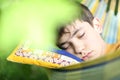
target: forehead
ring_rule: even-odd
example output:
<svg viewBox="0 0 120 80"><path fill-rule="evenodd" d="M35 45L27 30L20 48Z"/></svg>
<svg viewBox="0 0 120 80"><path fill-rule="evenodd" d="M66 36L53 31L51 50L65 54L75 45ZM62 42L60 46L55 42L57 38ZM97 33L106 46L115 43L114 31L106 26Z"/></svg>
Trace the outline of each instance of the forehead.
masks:
<svg viewBox="0 0 120 80"><path fill-rule="evenodd" d="M89 23L83 21L77 20L71 23L71 24L66 26L64 29L63 33L65 34L69 34L68 33L72 35L76 30L80 30L85 28L85 25L86 27Z"/></svg>
<svg viewBox="0 0 120 80"><path fill-rule="evenodd" d="M80 30L86 29L84 28L90 24L87 22L82 21L78 20L75 21L71 23L71 24L64 27L62 35L59 40L60 43L63 42L67 41L71 36L72 38L72 34L73 36L74 34L77 30L82 31Z"/></svg>

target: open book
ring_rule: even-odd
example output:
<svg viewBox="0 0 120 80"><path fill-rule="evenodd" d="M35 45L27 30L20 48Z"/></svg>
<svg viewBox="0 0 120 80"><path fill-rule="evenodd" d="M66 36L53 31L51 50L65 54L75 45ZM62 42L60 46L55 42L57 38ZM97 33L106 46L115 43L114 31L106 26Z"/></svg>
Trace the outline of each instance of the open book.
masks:
<svg viewBox="0 0 120 80"><path fill-rule="evenodd" d="M32 43L26 42L23 43L18 46L17 47L8 57L7 60L14 62L16 62L26 64L30 64L44 67L51 68L58 68L66 66L71 65L78 63L82 61L81 59L63 50L54 49L51 51L46 51L38 49L34 49L30 48L31 44Z"/></svg>

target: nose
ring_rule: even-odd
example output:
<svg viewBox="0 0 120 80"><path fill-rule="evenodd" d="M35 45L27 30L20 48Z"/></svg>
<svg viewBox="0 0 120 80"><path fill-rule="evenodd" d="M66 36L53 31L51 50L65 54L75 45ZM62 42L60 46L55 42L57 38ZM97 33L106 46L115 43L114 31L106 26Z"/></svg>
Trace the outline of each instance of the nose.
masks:
<svg viewBox="0 0 120 80"><path fill-rule="evenodd" d="M76 54L82 54L82 52L85 48L85 46L84 42L79 40L80 41L74 40L71 41L71 42L73 46L73 49Z"/></svg>

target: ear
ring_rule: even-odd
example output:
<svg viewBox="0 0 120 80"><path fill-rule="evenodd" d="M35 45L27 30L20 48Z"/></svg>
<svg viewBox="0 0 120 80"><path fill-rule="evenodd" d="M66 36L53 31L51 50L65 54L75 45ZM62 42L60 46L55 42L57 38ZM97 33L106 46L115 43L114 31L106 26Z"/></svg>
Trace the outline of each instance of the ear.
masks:
<svg viewBox="0 0 120 80"><path fill-rule="evenodd" d="M102 33L102 27L101 23L99 19L95 17L93 20L93 26L94 28L99 34Z"/></svg>

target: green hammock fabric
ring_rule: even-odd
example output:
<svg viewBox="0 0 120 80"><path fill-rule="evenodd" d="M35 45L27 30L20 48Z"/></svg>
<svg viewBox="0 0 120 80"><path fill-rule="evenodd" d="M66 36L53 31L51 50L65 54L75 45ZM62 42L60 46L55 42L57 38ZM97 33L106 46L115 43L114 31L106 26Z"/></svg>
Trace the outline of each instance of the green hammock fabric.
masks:
<svg viewBox="0 0 120 80"><path fill-rule="evenodd" d="M70 66L58 69L51 70L51 72L49 76L50 80L120 80L120 49L115 52L102 58L98 59L94 61L80 63L75 65Z"/></svg>
<svg viewBox="0 0 120 80"><path fill-rule="evenodd" d="M95 60L96 61L85 62L70 66L61 68L59 69L53 69L49 75L49 79L52 80L120 80L120 49L111 54ZM112 44L112 43L116 43L119 39L120 33L120 16L120 12L118 8L120 4L117 3L120 2L119 0L116 0L116 5L118 6L115 6L115 10L112 10L110 6L111 6L111 0L87 0L83 0L83 4L85 4L92 12L93 10L94 15L101 19L103 19L103 31L102 35L101 35L106 42ZM93 9L93 8L97 8L98 9ZM108 3L105 2L108 1ZM112 0L113 1L115 0ZM99 5L96 5L97 4ZM96 6L98 7L95 7Z"/></svg>

